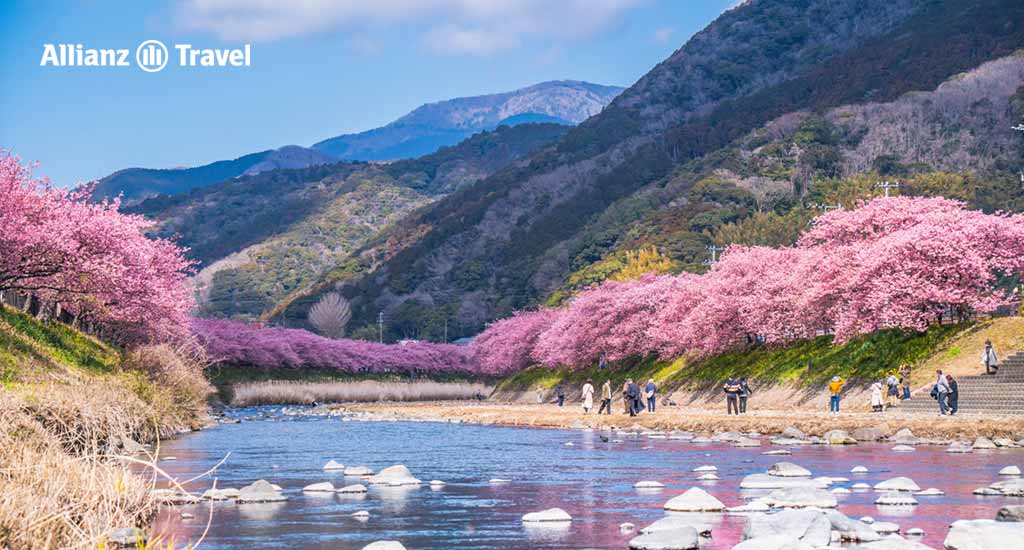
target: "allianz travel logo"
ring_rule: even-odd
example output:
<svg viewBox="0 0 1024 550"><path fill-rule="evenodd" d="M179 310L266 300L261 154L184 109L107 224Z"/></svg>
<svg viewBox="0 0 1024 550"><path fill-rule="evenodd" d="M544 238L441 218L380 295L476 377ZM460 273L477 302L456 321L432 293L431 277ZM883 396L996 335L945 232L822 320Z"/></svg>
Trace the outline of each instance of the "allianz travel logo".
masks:
<svg viewBox="0 0 1024 550"><path fill-rule="evenodd" d="M197 48L190 44L174 44L172 53L162 41L150 39L140 43L135 49L133 57L130 49L91 48L79 43L44 43L40 63L40 67L131 67L134 60L134 65L143 71L151 73L160 72L172 61L180 67L208 67L239 68L251 66L253 48L251 43L234 49Z"/></svg>

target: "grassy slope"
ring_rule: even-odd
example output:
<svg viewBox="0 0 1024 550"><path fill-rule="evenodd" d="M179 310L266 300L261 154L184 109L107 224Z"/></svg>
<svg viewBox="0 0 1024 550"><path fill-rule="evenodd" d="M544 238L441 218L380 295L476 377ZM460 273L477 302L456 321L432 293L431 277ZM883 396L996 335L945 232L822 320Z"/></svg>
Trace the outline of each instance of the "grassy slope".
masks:
<svg viewBox="0 0 1024 550"><path fill-rule="evenodd" d="M783 384L808 389L821 387L833 376L839 375L860 384L886 376L903 363L912 364L914 384L923 383L937 367L959 376L978 373L978 359L986 339L991 339L1004 357L1024 348L1024 318L1010 317L965 324L935 327L925 333L906 333L894 330L882 331L839 345L832 345L831 337L820 337L781 347L765 347L731 352L710 358L692 361L681 358L674 361L642 360L623 361L602 372L593 366L583 370L532 368L505 379L497 387L498 397L509 397L541 387L547 390L561 383L575 389L588 378L600 381L610 377L619 384L627 377L642 381L653 377L664 390L705 390L718 387L729 375L746 376L755 386Z"/></svg>
<svg viewBox="0 0 1024 550"><path fill-rule="evenodd" d="M3 368L5 385L17 381L30 382L45 374L55 375L59 374L80 376L110 374L116 365L120 363L122 354L120 350L59 323L45 324L39 322L32 317L4 306L0 306L0 364Z"/></svg>

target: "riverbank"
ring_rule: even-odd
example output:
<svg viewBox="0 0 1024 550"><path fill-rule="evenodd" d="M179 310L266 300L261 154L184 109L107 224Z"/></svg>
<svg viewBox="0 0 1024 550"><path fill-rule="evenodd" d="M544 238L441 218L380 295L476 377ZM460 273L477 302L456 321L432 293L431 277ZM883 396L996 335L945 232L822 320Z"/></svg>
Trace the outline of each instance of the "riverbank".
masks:
<svg viewBox="0 0 1024 550"><path fill-rule="evenodd" d="M129 457L146 462L148 446L176 434L197 429L206 423L207 398L213 390L201 373L205 365L201 353L191 347L149 346L127 352L57 322L46 323L4 306L0 308L0 532L0 547L39 550L108 547L117 529L145 528L155 512L154 477L131 473Z"/></svg>
<svg viewBox="0 0 1024 550"><path fill-rule="evenodd" d="M451 402L443 403L384 403L349 405L344 408L348 411L368 414L383 419L452 422L544 428L575 428L683 431L706 435L724 432L758 432L764 434L778 434L788 427L795 427L809 436L821 436L831 430L844 430L852 434L857 429L876 428L884 438L904 428L910 429L916 437L939 440L972 440L978 437L1021 439L1024 435L1024 417L1003 416L970 416L941 417L936 414L909 414L891 410L884 413L843 413L835 416L825 412L782 410L752 410L746 415L732 416L702 408L662 407L658 412L631 417L621 413L621 401L616 401L612 415L583 414L576 405L561 408L547 404L541 405Z"/></svg>

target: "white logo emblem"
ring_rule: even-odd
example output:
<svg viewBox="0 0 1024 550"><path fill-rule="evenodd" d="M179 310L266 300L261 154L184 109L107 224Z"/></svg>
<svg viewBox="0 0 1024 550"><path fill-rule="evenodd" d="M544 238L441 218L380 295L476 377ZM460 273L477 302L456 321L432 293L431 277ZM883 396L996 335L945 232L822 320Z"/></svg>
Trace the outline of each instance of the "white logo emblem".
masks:
<svg viewBox="0 0 1024 550"><path fill-rule="evenodd" d="M139 45L136 51L136 61L140 69L147 72L158 72L166 66L169 58L168 50L164 44L157 40L147 40Z"/></svg>

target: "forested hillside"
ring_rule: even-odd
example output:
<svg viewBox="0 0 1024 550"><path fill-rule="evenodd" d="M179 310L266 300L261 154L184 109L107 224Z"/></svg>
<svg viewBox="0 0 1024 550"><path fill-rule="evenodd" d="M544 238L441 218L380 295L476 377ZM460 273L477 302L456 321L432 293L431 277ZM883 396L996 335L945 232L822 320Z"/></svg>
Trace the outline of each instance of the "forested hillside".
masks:
<svg viewBox="0 0 1024 550"><path fill-rule="evenodd" d="M389 338L441 339L445 324L450 336L473 335L489 321L540 302L559 302L580 288L611 275L641 255L663 270L702 270L707 245L740 242L772 244L790 243L815 213L814 203L847 203L880 192L873 187L877 178L904 178L900 193L961 197L986 210L1019 207L1020 138L1008 126L1021 116L1021 59L1013 53L1024 44L1024 5L1009 0L937 1L930 0L860 1L753 0L725 13L621 95L601 113L570 131L559 143L410 215L329 273L321 288L339 289L352 300L355 325L370 325L383 310ZM317 294L291 299L277 320L300 326Z"/></svg>
<svg viewBox="0 0 1024 550"><path fill-rule="evenodd" d="M344 262L353 250L412 210L478 180L563 136L568 127L554 124L525 124L477 134L457 145L420 158L384 164L364 163L344 163L293 170L277 170L231 180L180 195L150 199L129 210L158 220L158 236L177 236L203 268L196 278L202 313L213 316L259 317L291 293L302 290L331 268Z"/></svg>

